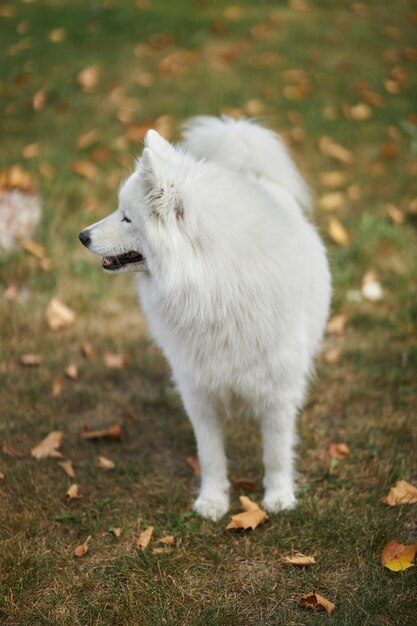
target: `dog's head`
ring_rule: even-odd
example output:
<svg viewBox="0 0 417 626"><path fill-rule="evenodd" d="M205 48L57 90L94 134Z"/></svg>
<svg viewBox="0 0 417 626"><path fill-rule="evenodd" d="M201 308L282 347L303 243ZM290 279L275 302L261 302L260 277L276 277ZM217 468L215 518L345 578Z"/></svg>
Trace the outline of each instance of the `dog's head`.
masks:
<svg viewBox="0 0 417 626"><path fill-rule="evenodd" d="M103 257L102 269L113 273L131 271L140 272L158 269L155 265L176 252L180 254L186 245L191 249L195 243L196 204L198 205L198 189L201 176L205 177L205 165L198 162L180 148L176 148L164 139L154 130L149 130L145 138L145 147L133 173L120 188L118 208L114 213L81 231L79 237L84 246L93 253Z"/></svg>

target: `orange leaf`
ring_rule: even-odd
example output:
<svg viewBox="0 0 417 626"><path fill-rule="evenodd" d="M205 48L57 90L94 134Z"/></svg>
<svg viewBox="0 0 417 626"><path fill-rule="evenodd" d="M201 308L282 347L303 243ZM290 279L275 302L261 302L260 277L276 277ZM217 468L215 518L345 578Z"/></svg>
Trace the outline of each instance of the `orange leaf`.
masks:
<svg viewBox="0 0 417 626"><path fill-rule="evenodd" d="M99 130L94 128L79 136L77 140L76 145L79 150L83 150L88 148L96 142L99 136Z"/></svg>
<svg viewBox="0 0 417 626"><path fill-rule="evenodd" d="M93 430L89 427L85 425L81 435L83 439L104 439L121 440L122 436L122 431L120 425L115 424L110 427L106 429L102 430Z"/></svg>
<svg viewBox="0 0 417 626"><path fill-rule="evenodd" d="M66 474L68 476L71 478L75 478L75 473L71 459L67 461L64 461L58 462L58 465Z"/></svg>
<svg viewBox="0 0 417 626"><path fill-rule="evenodd" d="M75 313L68 307L56 298L53 298L48 305L46 312L46 316L48 325L51 330L55 331L68 328L74 324L76 317Z"/></svg>
<svg viewBox="0 0 417 626"><path fill-rule="evenodd" d="M86 541L82 544L76 547L74 551L74 556L78 557L82 557L83 556L88 552L88 542L90 541L91 537L92 536L89 536Z"/></svg>
<svg viewBox="0 0 417 626"><path fill-rule="evenodd" d="M190 456L185 459L186 464L191 468L196 476L200 476L201 474L201 470L199 462L197 458L192 456Z"/></svg>
<svg viewBox="0 0 417 626"><path fill-rule="evenodd" d="M61 444L63 435L62 431L53 431L47 435L47 437L31 450L31 455L38 460L52 457L53 458L58 458L63 456L58 450Z"/></svg>
<svg viewBox="0 0 417 626"><path fill-rule="evenodd" d="M21 458L24 456L21 452L10 446L4 445L2 449L2 452L7 456L14 458Z"/></svg>
<svg viewBox="0 0 417 626"><path fill-rule="evenodd" d="M309 608L321 612L327 611L328 615L332 614L335 608L335 604L325 598L319 594L315 590L309 593L304 595L300 600L300 606L303 608Z"/></svg>
<svg viewBox="0 0 417 626"><path fill-rule="evenodd" d="M269 518L266 512L260 508L258 504L252 501L247 496L240 496L240 502L244 512L239 514L233 515L231 521L225 529L246 529L250 528L254 530L258 526L268 520Z"/></svg>
<svg viewBox="0 0 417 626"><path fill-rule="evenodd" d="M381 561L383 565L392 571L396 572L398 571L402 571L411 567L415 564L413 562L417 551L417 543L409 545L400 544L395 540L393 540L384 546L381 556Z"/></svg>
<svg viewBox="0 0 417 626"><path fill-rule="evenodd" d="M241 479L240 480L236 480L232 482L233 488L237 490L241 490L241 489L252 492L256 492L257 490L257 484L254 482L249 480Z"/></svg>
<svg viewBox="0 0 417 626"><path fill-rule="evenodd" d="M290 557L288 556L284 557L283 560L284 563L289 564L300 566L307 566L313 564L317 563L316 562L315 558L311 556L307 556L300 553L296 553L295 555Z"/></svg>
<svg viewBox="0 0 417 626"><path fill-rule="evenodd" d="M328 447L328 451L331 458L338 460L343 460L349 456L350 451L348 445L344 443L339 443L331 442Z"/></svg>
<svg viewBox="0 0 417 626"><path fill-rule="evenodd" d="M66 494L67 499L71 500L75 499L79 499L82 497L79 493L79 485L77 484L72 484L67 491Z"/></svg>
<svg viewBox="0 0 417 626"><path fill-rule="evenodd" d="M154 526L149 526L146 530L138 534L136 538L136 547L143 549L146 549L149 544L150 541L154 530Z"/></svg>
<svg viewBox="0 0 417 626"><path fill-rule="evenodd" d="M173 545L175 542L175 540L173 536L172 535L168 535L160 538L157 542L158 543L169 546Z"/></svg>
<svg viewBox="0 0 417 626"><path fill-rule="evenodd" d="M404 504L412 504L417 503L417 488L412 485L406 481L400 480L391 488L387 496L382 499L382 502L390 506L396 506Z"/></svg>
<svg viewBox="0 0 417 626"><path fill-rule="evenodd" d="M94 180L97 176L97 168L94 164L89 161L83 160L80 160L71 162L71 170L75 173L89 180Z"/></svg>

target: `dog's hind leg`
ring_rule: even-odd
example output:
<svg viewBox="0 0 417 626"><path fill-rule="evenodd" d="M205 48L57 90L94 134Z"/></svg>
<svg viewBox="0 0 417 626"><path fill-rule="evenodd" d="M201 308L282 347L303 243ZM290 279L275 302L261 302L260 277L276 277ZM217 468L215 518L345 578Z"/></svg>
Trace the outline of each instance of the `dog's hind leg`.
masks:
<svg viewBox="0 0 417 626"><path fill-rule="evenodd" d="M203 517L217 522L229 509L229 482L227 476L227 463L224 448L222 421L219 416L215 400L205 391L195 389L182 381L179 385L184 405L193 427L197 443L198 455L201 468L201 485L198 497L194 503L194 510Z"/></svg>

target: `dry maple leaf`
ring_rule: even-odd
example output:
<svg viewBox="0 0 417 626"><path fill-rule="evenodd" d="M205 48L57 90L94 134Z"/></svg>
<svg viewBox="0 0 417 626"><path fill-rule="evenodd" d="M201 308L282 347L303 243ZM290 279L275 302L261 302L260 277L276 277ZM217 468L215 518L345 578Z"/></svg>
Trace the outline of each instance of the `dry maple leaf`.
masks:
<svg viewBox="0 0 417 626"><path fill-rule="evenodd" d="M341 246L345 247L349 245L351 240L350 235L345 226L341 222L341 221L334 217L332 217L329 222L328 231L329 235L334 242Z"/></svg>
<svg viewBox="0 0 417 626"><path fill-rule="evenodd" d="M395 540L393 540L384 546L381 556L381 561L383 565L392 571L396 572L405 570L415 565L413 563L417 550L417 543L409 545L400 544Z"/></svg>
<svg viewBox="0 0 417 626"><path fill-rule="evenodd" d="M98 456L97 465L98 467L102 469L109 470L115 469L116 465L113 461L103 456Z"/></svg>
<svg viewBox="0 0 417 626"><path fill-rule="evenodd" d="M58 299L53 297L48 306L46 312L46 316L48 325L51 330L55 331L68 328L74 324L76 317L75 313Z"/></svg>
<svg viewBox="0 0 417 626"><path fill-rule="evenodd" d="M402 210L393 204L389 204L386 208L387 213L393 223L398 226L403 225L405 221L405 215Z"/></svg>
<svg viewBox="0 0 417 626"><path fill-rule="evenodd" d="M154 530L154 526L149 526L146 530L138 534L136 538L136 547L142 549L146 549L149 544L150 541Z"/></svg>
<svg viewBox="0 0 417 626"><path fill-rule="evenodd" d="M196 476L200 476L201 474L201 470L199 462L197 458L192 456L190 456L185 459L186 464L190 467Z"/></svg>
<svg viewBox="0 0 417 626"><path fill-rule="evenodd" d="M328 448L328 452L331 458L338 460L343 460L349 456L350 451L348 445L344 443L340 443L330 442Z"/></svg>
<svg viewBox="0 0 417 626"><path fill-rule="evenodd" d="M54 43L60 43L66 39L66 33L65 29L61 27L62 28L56 28L50 31L48 35L48 39Z"/></svg>
<svg viewBox="0 0 417 626"><path fill-rule="evenodd" d="M96 355L95 350L93 346L90 342L84 342L81 347L81 351L83 356L88 360L92 360L94 359Z"/></svg>
<svg viewBox="0 0 417 626"><path fill-rule="evenodd" d="M41 355L35 354L25 354L21 356L21 363L26 366L37 366L41 365L43 361L43 357Z"/></svg>
<svg viewBox="0 0 417 626"><path fill-rule="evenodd" d="M391 488L387 496L382 499L382 502L390 506L396 506L404 504L412 504L417 503L417 488L412 485L406 481L400 480Z"/></svg>
<svg viewBox="0 0 417 626"><path fill-rule="evenodd" d="M231 521L225 529L246 529L250 528L253 530L258 526L270 518L265 511L260 508L258 504L252 501L246 496L240 496L239 499L244 512L232 516Z"/></svg>
<svg viewBox="0 0 417 626"><path fill-rule="evenodd" d="M91 535L90 535L83 544L78 545L75 549L74 552L74 556L79 557L81 557L85 555L88 551L88 543L91 539Z"/></svg>
<svg viewBox="0 0 417 626"><path fill-rule="evenodd" d="M37 445L31 450L31 455L38 460L48 458L59 458L63 455L57 450L61 445L63 435L62 431L53 431Z"/></svg>
<svg viewBox="0 0 417 626"><path fill-rule="evenodd" d="M123 354L118 354L106 352L103 356L104 360L105 366L111 369L121 369L125 368L128 363L128 357Z"/></svg>
<svg viewBox="0 0 417 626"><path fill-rule="evenodd" d="M67 461L64 461L58 462L58 466L65 472L65 474L71 478L75 478L75 473L71 459Z"/></svg>
<svg viewBox="0 0 417 626"><path fill-rule="evenodd" d="M4 445L2 449L2 452L7 456L14 458L22 458L23 454L19 451L12 447L13 446Z"/></svg>
<svg viewBox="0 0 417 626"><path fill-rule="evenodd" d="M319 594L315 591L310 592L301 597L299 605L303 608L309 608L321 612L327 611L328 615L332 614L335 608L335 604L325 598Z"/></svg>
<svg viewBox="0 0 417 626"><path fill-rule="evenodd" d="M83 439L104 439L121 440L122 436L122 431L120 425L115 424L106 429L100 430L93 430L89 427L85 425L81 435Z"/></svg>
<svg viewBox="0 0 417 626"><path fill-rule="evenodd" d="M157 543L162 544L167 546L171 546L174 545L175 541L175 539L172 535L168 535L160 538L157 542Z"/></svg>
<svg viewBox="0 0 417 626"><path fill-rule="evenodd" d="M64 372L67 377L73 380L74 380L78 379L79 375L78 369L76 365L74 363L70 363L65 369Z"/></svg>
<svg viewBox="0 0 417 626"><path fill-rule="evenodd" d="M66 495L67 499L71 500L75 499L79 499L82 497L79 493L79 485L74 483L69 488L66 493Z"/></svg>
<svg viewBox="0 0 417 626"><path fill-rule="evenodd" d="M287 556L283 558L283 562L287 564L295 565L300 566L308 566L316 563L315 557L303 555L302 553L297 553L293 556Z"/></svg>

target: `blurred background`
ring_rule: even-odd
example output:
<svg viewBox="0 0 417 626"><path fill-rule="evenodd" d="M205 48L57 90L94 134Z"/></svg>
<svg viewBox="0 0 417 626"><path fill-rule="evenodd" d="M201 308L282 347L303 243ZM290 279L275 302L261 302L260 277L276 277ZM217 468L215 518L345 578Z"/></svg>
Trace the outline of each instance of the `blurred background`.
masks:
<svg viewBox="0 0 417 626"><path fill-rule="evenodd" d="M0 0L0 103L0 446L0 523L6 528L4 593L0 605L8 624L130 623L243 624L277 623L275 583L289 591L280 601L280 623L294 623L296 600L304 585L322 585L333 597L340 596L338 624L363 624L364 615L374 615L367 624L411 624L411 586L374 573L375 550L394 535L410 542L415 529L410 514L387 514L378 504L387 487L398 478L417 479L415 460L410 453L415 412L417 355L416 322L417 131L416 4L408 1L294 0L226 2L222 0ZM118 184L130 173L149 127L174 141L180 138L180 126L190 115L223 115L255 117L281 134L312 189L317 224L328 248L334 281L333 312L310 400L300 419L301 504L291 521L285 514L249 546L224 537L220 528L195 519L189 511L196 479L183 460L195 452L191 429L171 388L166 364L149 341L135 298L132 275L109 277L78 242L78 231L116 209ZM138 563L131 555L131 536L137 517L181 538L182 544L162 574L154 560ZM63 455L73 461L85 497L74 505L64 495L70 479L51 459L40 465L29 452L51 430L63 432ZM230 434L235 475L255 480L260 498L261 455L256 427L249 426L248 435ZM328 548L333 557L308 578L283 575L279 550L304 547L293 538L302 535L305 550ZM97 570L67 562L73 546L94 534ZM88 442L80 437L84 427L104 428L116 422L123 427L123 441ZM327 442L347 441L352 451L348 461L328 467ZM94 463L98 453L109 455L117 464L114 474L99 473ZM106 529L113 524L123 527L126 539L110 550ZM189 610L177 603L169 575L182 592L190 584ZM360 569L349 550L359 537ZM147 588L141 601L133 594L132 586ZM394 600L403 594L401 620ZM117 585L122 572L127 586L121 591ZM222 568L226 561L232 569L228 579ZM363 590L354 597L353 580ZM254 588L260 601L251 604ZM324 506L329 525L322 524ZM98 572L107 572L105 586ZM183 571L194 571L192 582Z"/></svg>

